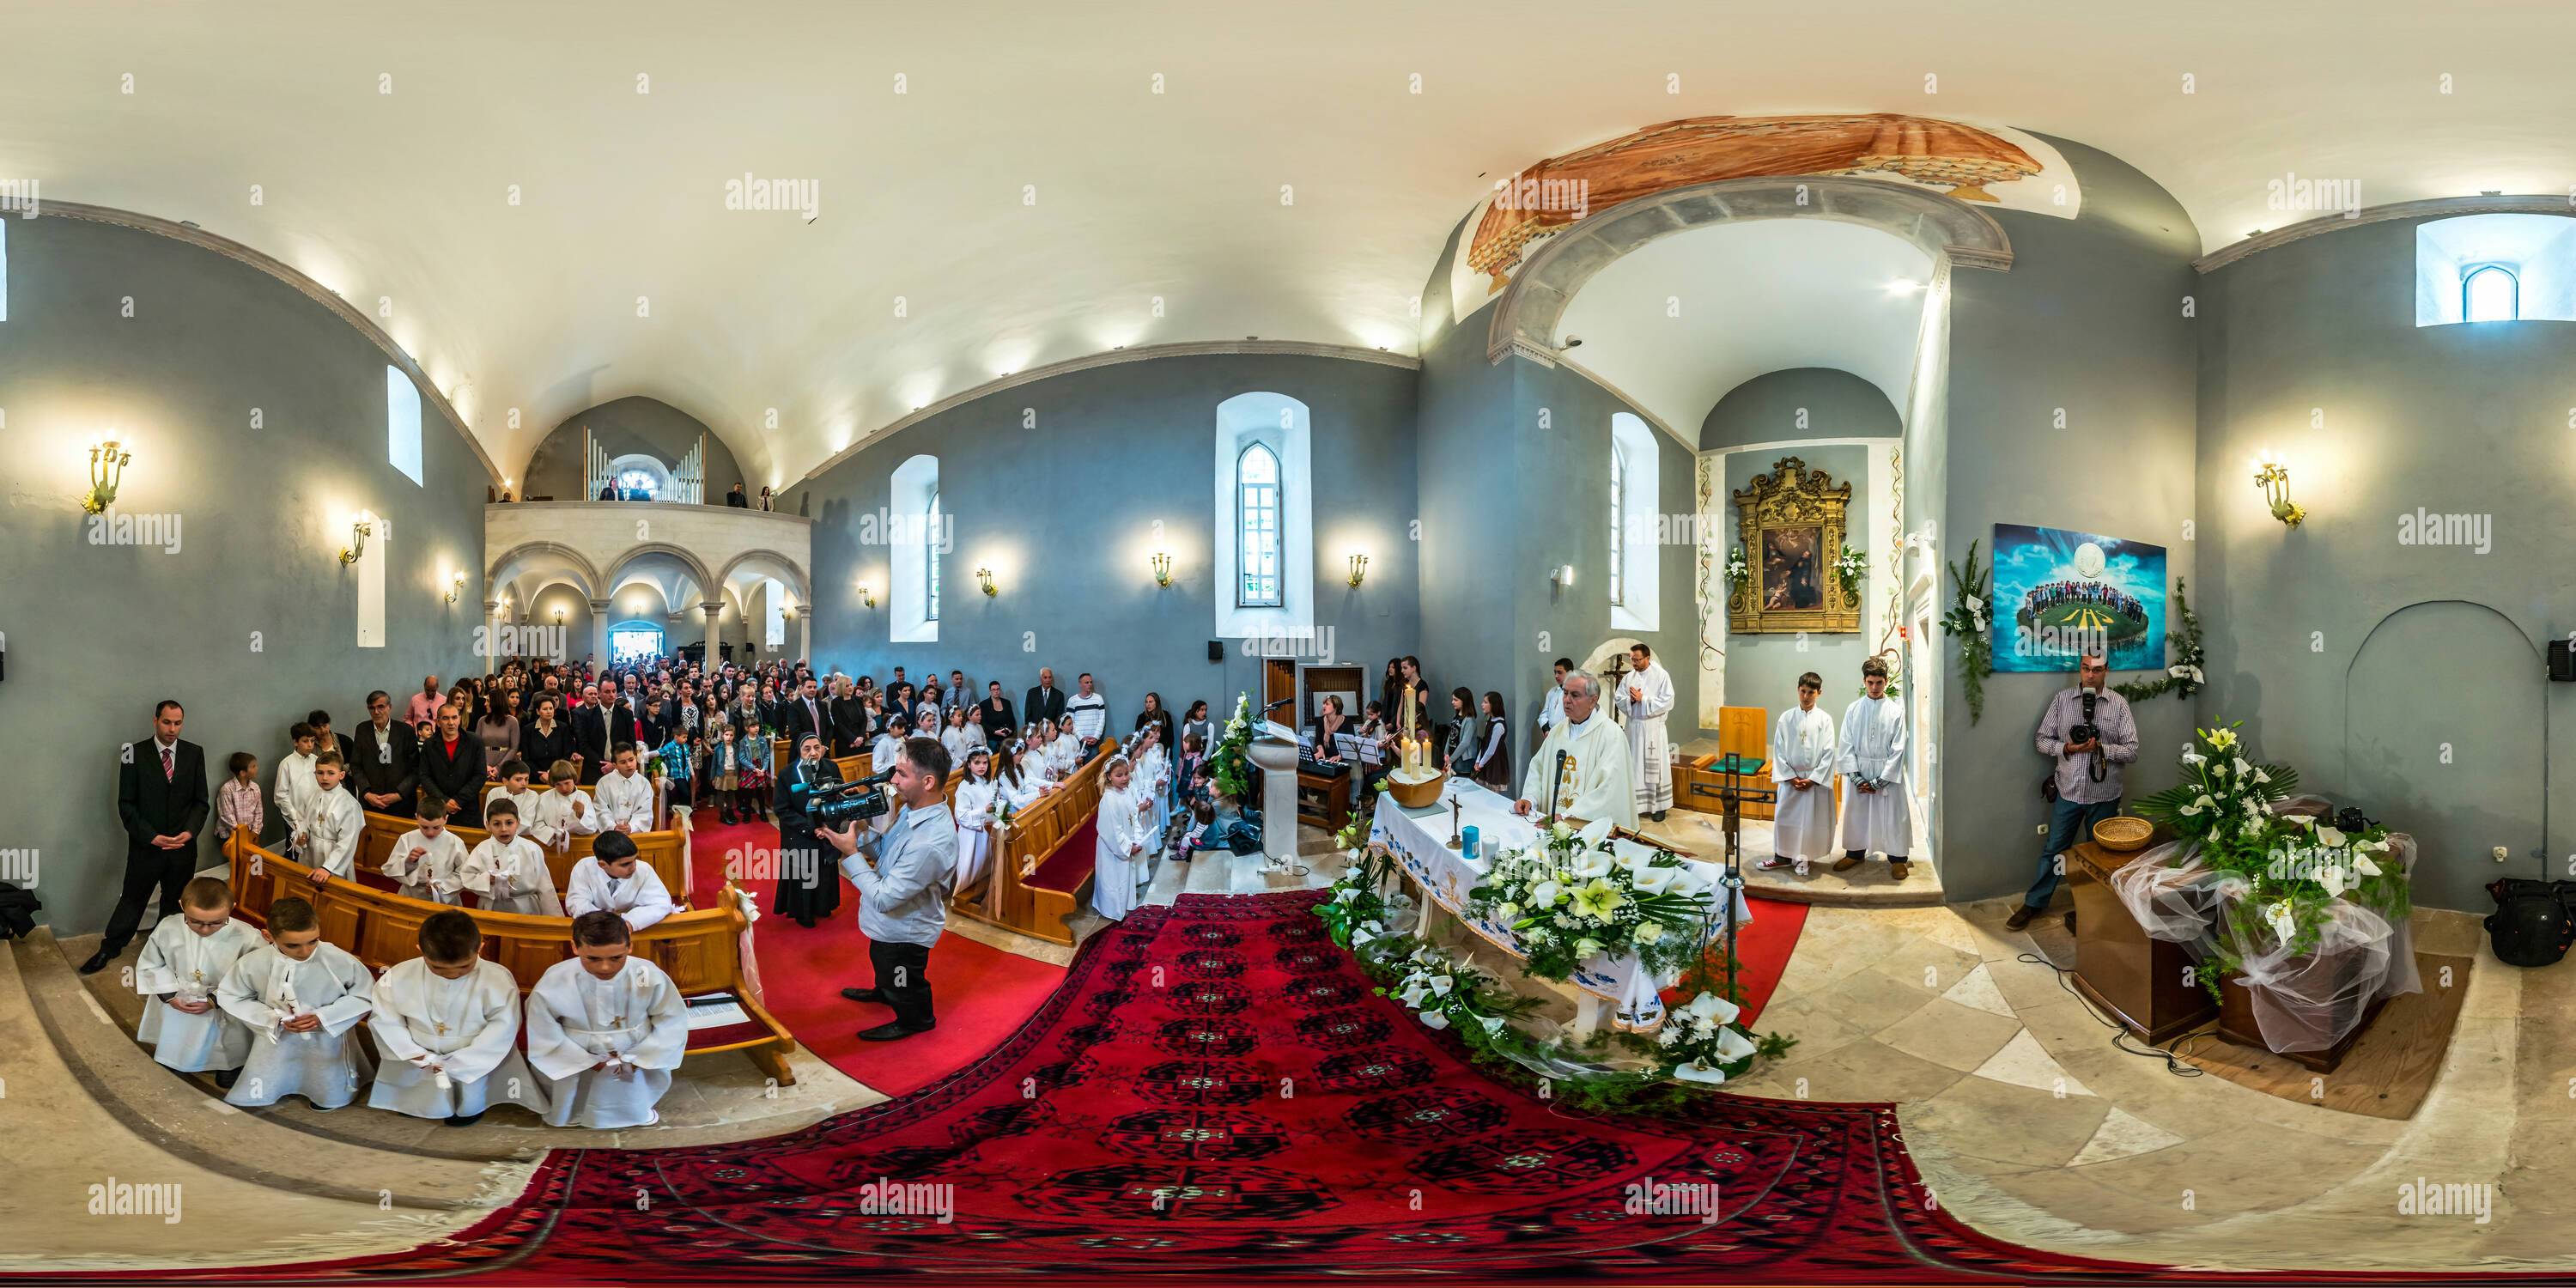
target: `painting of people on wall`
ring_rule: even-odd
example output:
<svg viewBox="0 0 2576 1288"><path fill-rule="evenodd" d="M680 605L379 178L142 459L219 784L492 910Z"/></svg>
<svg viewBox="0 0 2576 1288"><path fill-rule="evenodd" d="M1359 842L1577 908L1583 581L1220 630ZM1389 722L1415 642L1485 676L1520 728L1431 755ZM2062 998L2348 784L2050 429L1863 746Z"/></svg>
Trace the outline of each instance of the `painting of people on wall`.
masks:
<svg viewBox="0 0 2576 1288"><path fill-rule="evenodd" d="M1823 586L1818 557L1821 529L1817 527L1771 528L1763 532L1763 605L1766 610L1815 609L1823 606Z"/></svg>
<svg viewBox="0 0 2576 1288"><path fill-rule="evenodd" d="M2000 672L2059 672L2073 670L2078 656L2104 652L2112 670L2161 670L2167 666L2166 609L2168 551L2164 547L2109 536L2001 522L1994 527L1992 588L1997 632L1993 668Z"/></svg>

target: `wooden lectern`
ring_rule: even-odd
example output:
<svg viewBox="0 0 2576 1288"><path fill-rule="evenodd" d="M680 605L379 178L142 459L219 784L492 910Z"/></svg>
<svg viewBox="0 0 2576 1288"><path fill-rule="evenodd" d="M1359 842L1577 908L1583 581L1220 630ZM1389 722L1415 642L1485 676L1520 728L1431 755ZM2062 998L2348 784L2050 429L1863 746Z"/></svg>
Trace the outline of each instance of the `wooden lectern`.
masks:
<svg viewBox="0 0 2576 1288"><path fill-rule="evenodd" d="M2067 875L2078 912L2075 986L2082 994L2151 1044L2160 1046L2208 1022L2218 1014L2218 1005L2197 982L2199 967L2182 944L2150 937L2108 885L2112 873L2142 859L2169 838L2161 826L2145 847L2131 852L2110 851L2087 838L2067 851Z"/></svg>

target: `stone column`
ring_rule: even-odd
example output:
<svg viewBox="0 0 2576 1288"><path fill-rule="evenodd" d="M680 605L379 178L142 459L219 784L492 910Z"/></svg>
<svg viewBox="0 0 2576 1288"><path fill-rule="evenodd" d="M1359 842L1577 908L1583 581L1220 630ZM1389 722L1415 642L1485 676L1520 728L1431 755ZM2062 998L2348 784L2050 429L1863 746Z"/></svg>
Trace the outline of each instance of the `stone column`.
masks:
<svg viewBox="0 0 2576 1288"><path fill-rule="evenodd" d="M505 624L498 599L484 601L484 638L479 650L484 656L485 674L488 679L495 673L496 665L494 658L500 652Z"/></svg>
<svg viewBox="0 0 2576 1288"><path fill-rule="evenodd" d="M592 654L595 666L603 669L609 664L608 630L611 599L596 598L589 601L592 614Z"/></svg>
<svg viewBox="0 0 2576 1288"><path fill-rule="evenodd" d="M720 663L718 643L719 618L723 605L721 600L706 601L701 605L704 615L701 638L703 643L702 665L712 672Z"/></svg>
<svg viewBox="0 0 2576 1288"><path fill-rule="evenodd" d="M799 657L811 664L813 655L812 650L812 617L811 606L809 605L798 610L799 648Z"/></svg>

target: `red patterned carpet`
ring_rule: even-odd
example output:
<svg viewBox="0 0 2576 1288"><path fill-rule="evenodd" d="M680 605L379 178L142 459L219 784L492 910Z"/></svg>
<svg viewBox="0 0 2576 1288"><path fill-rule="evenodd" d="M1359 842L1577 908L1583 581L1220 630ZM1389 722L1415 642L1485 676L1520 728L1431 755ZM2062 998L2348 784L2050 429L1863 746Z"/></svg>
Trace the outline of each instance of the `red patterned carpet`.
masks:
<svg viewBox="0 0 2576 1288"><path fill-rule="evenodd" d="M558 1152L525 1200L452 1243L401 1256L259 1272L257 1278L462 1279L494 1283L742 1281L825 1282L860 1276L1314 1279L1438 1275L1456 1283L1538 1278L1644 1282L2116 1280L2131 1268L2023 1252L1971 1234L1926 1207L1888 1107L1716 1099L1688 1120L1583 1115L1492 1079L1370 987L1311 914L1314 891L1233 898L1188 895L1176 908L1147 908L1086 944L1061 990L1004 1045L925 1091L785 1137L691 1150ZM1628 1186L1715 1185L1719 1219L1631 1213ZM929 1187L950 1218L874 1202L886 1184ZM180 1271L162 1279L238 1278Z"/></svg>

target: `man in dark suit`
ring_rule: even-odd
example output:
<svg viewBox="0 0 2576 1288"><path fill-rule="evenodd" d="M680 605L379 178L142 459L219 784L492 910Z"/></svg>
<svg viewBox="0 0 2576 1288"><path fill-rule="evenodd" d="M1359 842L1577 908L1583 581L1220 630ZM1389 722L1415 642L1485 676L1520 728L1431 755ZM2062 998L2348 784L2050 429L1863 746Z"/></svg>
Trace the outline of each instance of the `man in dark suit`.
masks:
<svg viewBox="0 0 2576 1288"><path fill-rule="evenodd" d="M821 737L828 747L834 736L833 727L813 678L809 676L802 683L796 696L784 702L782 725L790 748L799 747L803 735L812 734Z"/></svg>
<svg viewBox="0 0 2576 1288"><path fill-rule="evenodd" d="M580 781L584 784L595 784L606 766L610 744L607 707L596 684L585 684L581 693L581 700L570 715L575 756L579 759Z"/></svg>
<svg viewBox="0 0 2576 1288"><path fill-rule="evenodd" d="M457 826L481 828L483 789L487 779L481 740L462 737L460 711L452 704L438 709L435 734L420 748L417 774L420 790L448 798L454 807L447 820Z"/></svg>
<svg viewBox="0 0 2576 1288"><path fill-rule="evenodd" d="M182 705L166 698L156 706L152 740L125 746L119 776L119 814L128 838L126 869L120 896L107 925L100 949L79 970L93 975L120 957L141 924L146 903L157 888L162 918L180 911L180 893L198 869L198 838L212 809L202 747L180 739L184 716Z"/></svg>
<svg viewBox="0 0 2576 1288"><path fill-rule="evenodd" d="M750 509L749 500L744 490L744 484L738 482L733 484L725 499L725 505L730 508Z"/></svg>
<svg viewBox="0 0 2576 1288"><path fill-rule="evenodd" d="M998 747L1014 735L1017 725L1013 705L1003 696L1000 681L990 681L988 685L988 698L977 706L977 720L989 746Z"/></svg>
<svg viewBox="0 0 2576 1288"><path fill-rule="evenodd" d="M373 812L399 814L405 803L412 800L416 791L417 735L412 727L392 719L389 694L379 689L367 698L369 721L358 726L350 751L345 754L352 771L345 781L353 784L364 808Z"/></svg>
<svg viewBox="0 0 2576 1288"><path fill-rule="evenodd" d="M1042 718L1051 721L1060 721L1064 713L1066 696L1056 685L1051 668L1041 668L1039 685L1028 690L1022 705L1025 721L1034 722Z"/></svg>

